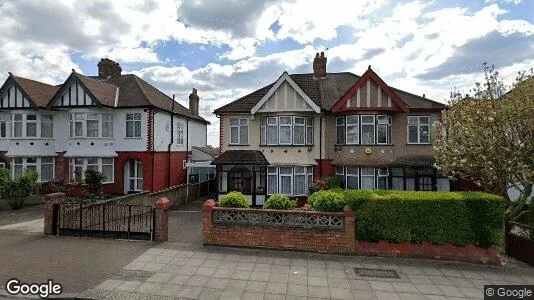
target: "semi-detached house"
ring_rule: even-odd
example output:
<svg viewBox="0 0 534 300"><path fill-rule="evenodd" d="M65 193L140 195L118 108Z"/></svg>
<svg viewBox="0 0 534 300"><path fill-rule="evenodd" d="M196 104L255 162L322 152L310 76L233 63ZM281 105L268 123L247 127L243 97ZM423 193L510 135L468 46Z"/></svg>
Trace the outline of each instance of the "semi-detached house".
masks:
<svg viewBox="0 0 534 300"><path fill-rule="evenodd" d="M270 194L281 193L294 197L306 196L314 179L325 176L337 176L343 187L354 189L450 190L448 179L440 177L435 168L432 153L431 127L446 106L438 102L388 86L370 67L360 76L348 72L326 73L327 58L322 53L316 55L313 64L313 73L297 74L284 73L274 82L215 110L215 114L220 118L220 143L221 155L211 163L216 165L219 196L231 191L243 191L253 205L261 205Z"/></svg>
<svg viewBox="0 0 534 300"><path fill-rule="evenodd" d="M189 110L134 74L123 74L120 65L108 59L102 59L98 64L98 76L86 76L73 71L63 84L54 86L10 74L0 90L0 159L8 168L15 179L26 169L38 172L40 181L65 180L77 181L83 179L85 170L98 170L106 176L103 188L104 193L120 194L145 190L155 191L186 182L185 162L194 146L205 147L209 122L199 116L199 98L194 88L189 98Z"/></svg>

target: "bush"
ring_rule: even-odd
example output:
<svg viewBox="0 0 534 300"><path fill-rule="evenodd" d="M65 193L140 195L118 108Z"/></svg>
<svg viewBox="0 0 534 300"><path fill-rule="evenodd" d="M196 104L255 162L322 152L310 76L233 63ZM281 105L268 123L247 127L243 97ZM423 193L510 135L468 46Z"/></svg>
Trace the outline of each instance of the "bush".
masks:
<svg viewBox="0 0 534 300"><path fill-rule="evenodd" d="M358 239L369 241L388 240L394 242L429 242L435 244L451 243L457 245L465 245L470 243L480 247L487 247L499 244L499 236L502 226L504 211L504 200L501 196L477 192L440 192L353 190L331 190L316 192L310 196L308 201L315 211L343 211L344 204L350 206L357 217L356 231Z"/></svg>
<svg viewBox="0 0 534 300"><path fill-rule="evenodd" d="M31 171L25 171L23 175L14 181L10 181L6 187L5 193L8 199L9 199L10 205L13 210L17 210L23 208L29 196L35 192L39 185L37 181L38 177L38 173Z"/></svg>
<svg viewBox="0 0 534 300"><path fill-rule="evenodd" d="M249 207L249 203L247 197L242 194L242 193L234 191L227 194L222 197L221 198L219 202L219 206L224 207L243 208L247 208Z"/></svg>
<svg viewBox="0 0 534 300"><path fill-rule="evenodd" d="M314 210L326 212L332 212L343 211L345 204L346 204L344 200L343 194L341 191L331 190L321 190L311 195L308 199L308 203Z"/></svg>
<svg viewBox="0 0 534 300"><path fill-rule="evenodd" d="M89 193L93 195L98 194L99 194L102 186L103 181L107 178L103 175L103 174L97 171L90 170L86 170L85 173L84 184L86 187Z"/></svg>
<svg viewBox="0 0 534 300"><path fill-rule="evenodd" d="M9 169L5 168L1 167L3 168L0 168L0 198L3 197L7 197L8 195L8 191L12 182L10 174Z"/></svg>
<svg viewBox="0 0 534 300"><path fill-rule="evenodd" d="M287 195L281 194L272 194L265 203L264 206L265 209L286 210L291 210L297 207L296 201L292 200L289 199Z"/></svg>
<svg viewBox="0 0 534 300"><path fill-rule="evenodd" d="M322 178L325 181L327 190L328 189L331 189L340 188L341 184L339 180L336 176L327 176Z"/></svg>

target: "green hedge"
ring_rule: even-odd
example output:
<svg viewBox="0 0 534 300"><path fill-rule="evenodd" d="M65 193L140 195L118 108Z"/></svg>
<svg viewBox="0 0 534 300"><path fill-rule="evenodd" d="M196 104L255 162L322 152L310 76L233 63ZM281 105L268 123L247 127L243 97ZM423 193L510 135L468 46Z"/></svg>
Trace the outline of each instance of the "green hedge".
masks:
<svg viewBox="0 0 534 300"><path fill-rule="evenodd" d="M223 207L242 208L247 208L249 207L249 203L247 197L242 194L242 193L235 191L228 193L221 197L219 201L219 206Z"/></svg>
<svg viewBox="0 0 534 300"><path fill-rule="evenodd" d="M295 200L291 200L284 194L274 194L270 196L269 196L268 200L265 203L263 207L266 209L285 210L290 210L295 209L297 205Z"/></svg>
<svg viewBox="0 0 534 300"><path fill-rule="evenodd" d="M429 242L435 244L451 243L457 245L473 244L482 247L488 247L499 243L499 236L502 226L504 210L504 201L502 197L490 194L477 192L432 192L368 190L349 190L345 191L329 191L331 194L318 192L310 196L312 206L314 210L323 211L342 211L345 205L349 205L356 214L356 231L358 239L369 241L388 240L394 242Z"/></svg>

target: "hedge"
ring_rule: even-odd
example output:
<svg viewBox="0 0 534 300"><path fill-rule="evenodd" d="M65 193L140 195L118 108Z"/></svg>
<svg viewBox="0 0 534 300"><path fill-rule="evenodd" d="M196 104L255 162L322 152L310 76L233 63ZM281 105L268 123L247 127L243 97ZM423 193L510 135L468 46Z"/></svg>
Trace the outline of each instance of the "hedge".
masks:
<svg viewBox="0 0 534 300"><path fill-rule="evenodd" d="M324 190L310 196L312 209L323 211L342 211L344 205L349 205L356 214L356 229L357 239L368 241L388 240L394 242L429 242L435 244L441 244L450 243L456 245L462 245L473 244L480 247L487 247L498 244L504 215L504 200L501 196L478 192L433 192L378 190L346 190L320 194ZM337 210L329 209L333 207Z"/></svg>
<svg viewBox="0 0 534 300"><path fill-rule="evenodd" d="M235 191L228 193L221 197L219 201L219 206L222 207L243 208L247 208L249 207L249 203L247 197L242 194L242 193Z"/></svg>
<svg viewBox="0 0 534 300"><path fill-rule="evenodd" d="M263 207L264 209L285 210L290 210L295 209L297 205L295 200L290 200L288 196L284 194L272 194L265 203Z"/></svg>

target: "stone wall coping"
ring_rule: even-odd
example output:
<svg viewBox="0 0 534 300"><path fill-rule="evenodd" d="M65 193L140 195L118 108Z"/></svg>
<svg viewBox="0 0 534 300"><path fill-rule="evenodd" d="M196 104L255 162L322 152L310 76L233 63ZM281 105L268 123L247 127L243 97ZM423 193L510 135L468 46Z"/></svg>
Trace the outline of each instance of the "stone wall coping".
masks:
<svg viewBox="0 0 534 300"><path fill-rule="evenodd" d="M170 201L166 198L159 198L155 203L155 208L158 209L162 209L170 207Z"/></svg>
<svg viewBox="0 0 534 300"><path fill-rule="evenodd" d="M276 213L294 214L298 214L319 215L343 216L344 216L346 212L327 212L315 211L293 210L278 210L268 209L246 208L238 208L224 207L216 206L211 208L213 210L226 211L230 211L253 212Z"/></svg>

